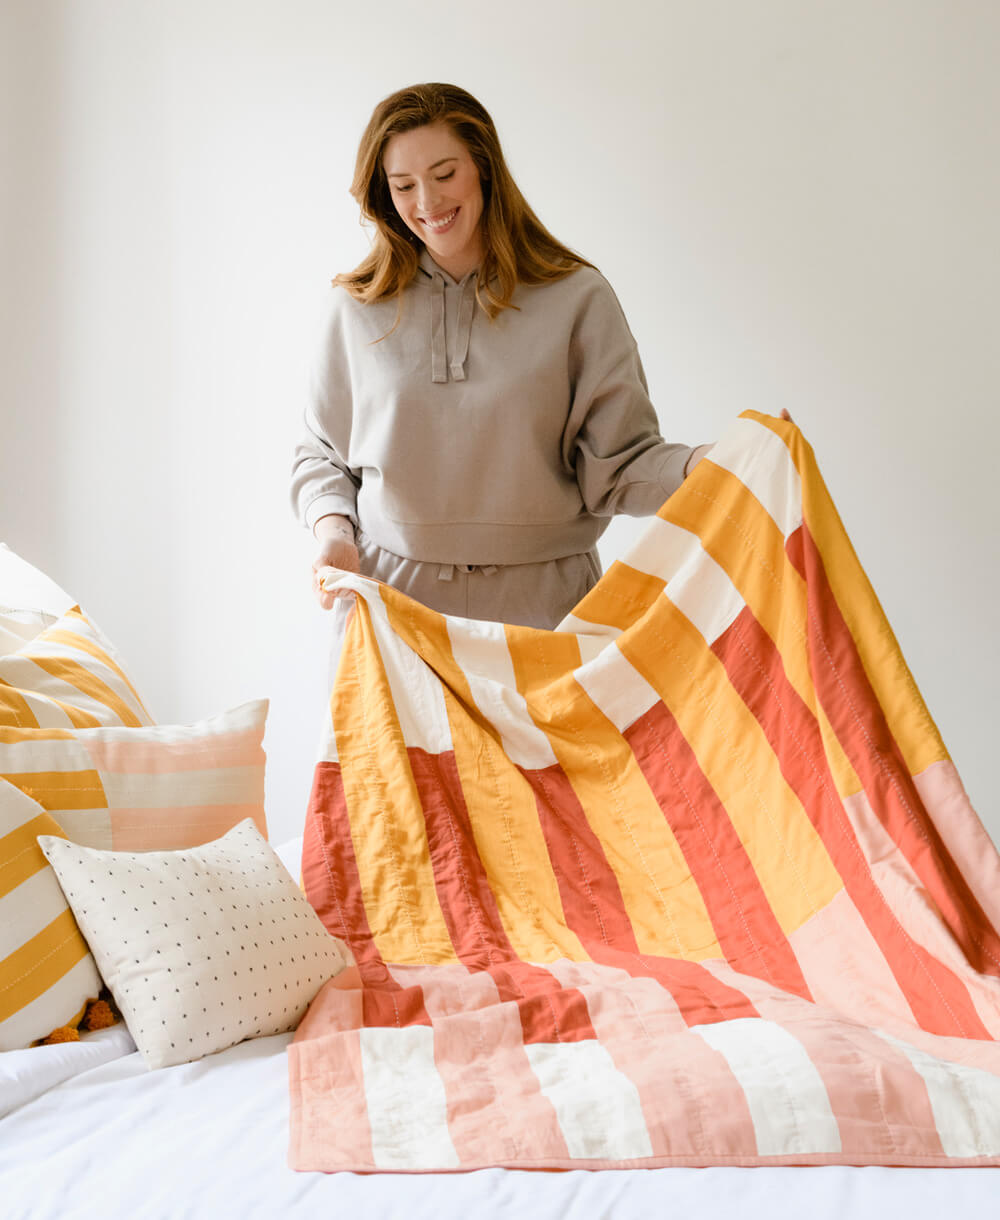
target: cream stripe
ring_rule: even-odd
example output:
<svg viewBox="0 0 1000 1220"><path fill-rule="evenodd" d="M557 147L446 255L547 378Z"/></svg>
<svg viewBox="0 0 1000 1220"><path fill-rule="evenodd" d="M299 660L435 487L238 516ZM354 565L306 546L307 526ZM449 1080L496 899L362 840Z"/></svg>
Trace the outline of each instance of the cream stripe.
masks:
<svg viewBox="0 0 1000 1220"><path fill-rule="evenodd" d="M906 1056L924 1081L945 1155L957 1158L1000 1155L1000 1077L978 1068L937 1058L879 1029L873 1029L875 1033Z"/></svg>
<svg viewBox="0 0 1000 1220"><path fill-rule="evenodd" d="M13 684L37 721L38 728L50 728L65 729L74 727L73 721L67 711L52 699L50 692L44 694L20 687L16 676L11 676L5 666L4 671L4 680ZM31 680L37 685L38 679L36 673ZM20 681L24 682L28 680L23 674ZM72 704L72 699L63 701Z"/></svg>
<svg viewBox="0 0 1000 1220"><path fill-rule="evenodd" d="M622 733L660 701L658 693L632 665L616 646L608 648L596 659L574 671L574 676L598 708Z"/></svg>
<svg viewBox="0 0 1000 1220"><path fill-rule="evenodd" d="M387 609L380 598L372 598L368 603L373 628L405 744L411 748L418 748L435 755L450 751L452 747L451 736L441 684L425 661L414 651L406 646L390 626Z"/></svg>
<svg viewBox="0 0 1000 1220"><path fill-rule="evenodd" d="M753 420L740 418L733 422L708 456L711 461L727 470L747 486L764 508L786 538L802 524L802 491L800 475L784 442L773 431Z"/></svg>
<svg viewBox="0 0 1000 1220"><path fill-rule="evenodd" d="M13 742L0 742L0 773L59 772L88 771L93 769L93 761L76 738L43 738L29 739Z"/></svg>
<svg viewBox="0 0 1000 1220"><path fill-rule="evenodd" d="M195 771L161 772L156 774L100 772L108 803L113 808L137 808L160 809L193 805L214 805L263 803L265 766L263 761L257 766L231 767L211 767Z"/></svg>
<svg viewBox="0 0 1000 1220"><path fill-rule="evenodd" d="M556 758L545 734L534 725L523 697L516 687L516 679L503 624L448 619L448 629L455 660L465 673L473 699L483 715L498 731L504 751L513 762L527 769L540 769L555 765Z"/></svg>
<svg viewBox="0 0 1000 1220"><path fill-rule="evenodd" d="M41 859L41 866L38 870L0 898L0 962L41 931L68 906L65 897L56 875L36 842L31 847ZM39 834L51 832L47 829L39 829Z"/></svg>
<svg viewBox="0 0 1000 1220"><path fill-rule="evenodd" d="M438 1169L459 1168L460 1162L448 1129L445 1089L434 1061L435 1031L430 1027L419 1025L402 1028L365 1028L360 1030L360 1045L364 1086L375 1166L380 1169Z"/></svg>
<svg viewBox="0 0 1000 1220"><path fill-rule="evenodd" d="M542 1092L554 1106L570 1155L575 1158L625 1160L652 1156L652 1147L636 1085L616 1067L605 1047L593 1040L562 1043L526 1043L525 1050Z"/></svg>
<svg viewBox="0 0 1000 1220"><path fill-rule="evenodd" d="M111 821L111 812L107 807L82 810L58 810L56 814L58 824L62 827L70 841L98 850L114 850L114 845Z"/></svg>
<svg viewBox="0 0 1000 1220"><path fill-rule="evenodd" d="M692 1026L690 1032L698 1035L724 1058L744 1091L755 1128L758 1155L762 1157L799 1154L833 1154L842 1151L839 1127L821 1076L801 1043L785 1028L775 1023L757 1018L740 1018L713 1024Z"/></svg>

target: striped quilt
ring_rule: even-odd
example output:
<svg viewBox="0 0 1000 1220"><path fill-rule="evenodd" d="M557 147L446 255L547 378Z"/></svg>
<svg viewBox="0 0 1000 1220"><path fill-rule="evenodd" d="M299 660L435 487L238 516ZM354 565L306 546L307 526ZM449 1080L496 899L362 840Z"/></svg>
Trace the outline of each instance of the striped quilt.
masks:
<svg viewBox="0 0 1000 1220"><path fill-rule="evenodd" d="M307 816L302 885L330 931L350 944L356 965L322 987L289 1048L292 1168L331 1171L815 1164L961 1166L1000 1165L1000 858L974 811L821 479L810 447L794 424L746 410L556 632L443 616L372 580L342 573L333 579L354 591Z"/></svg>

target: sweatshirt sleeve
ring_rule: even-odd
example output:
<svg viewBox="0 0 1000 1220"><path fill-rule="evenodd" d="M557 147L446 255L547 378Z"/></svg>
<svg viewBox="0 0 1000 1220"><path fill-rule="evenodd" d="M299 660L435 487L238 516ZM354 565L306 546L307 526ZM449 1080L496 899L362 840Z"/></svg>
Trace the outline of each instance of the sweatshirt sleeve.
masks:
<svg viewBox="0 0 1000 1220"><path fill-rule="evenodd" d="M683 468L694 448L685 444L669 443L661 436L638 350L617 297L603 276L596 274L575 322L570 348L570 373L572 396L568 425L564 435L564 461L574 470L587 511L597 516L653 516L683 481Z"/></svg>
<svg viewBox="0 0 1000 1220"><path fill-rule="evenodd" d="M342 299L334 295L322 331L318 352L311 374L309 396L304 413L304 429L293 453L291 495L293 508L302 524L311 531L320 517L333 513L347 517L357 526L356 495L361 483L361 471L350 466L348 460L353 406L348 364L343 335Z"/></svg>

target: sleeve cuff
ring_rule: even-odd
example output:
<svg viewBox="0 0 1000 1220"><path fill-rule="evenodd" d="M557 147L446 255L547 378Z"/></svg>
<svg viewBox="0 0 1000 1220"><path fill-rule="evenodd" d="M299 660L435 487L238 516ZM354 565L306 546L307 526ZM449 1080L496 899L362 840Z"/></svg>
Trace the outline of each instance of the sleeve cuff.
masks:
<svg viewBox="0 0 1000 1220"><path fill-rule="evenodd" d="M333 494L324 494L311 501L306 507L304 517L304 524L311 533L314 529L315 524L321 517L332 514L344 516L350 519L356 529L358 525L356 506L356 502L341 495Z"/></svg>
<svg viewBox="0 0 1000 1220"><path fill-rule="evenodd" d="M669 498L681 485L684 479L684 469L696 446L671 446L671 450L665 457L659 469L657 477L665 499Z"/></svg>

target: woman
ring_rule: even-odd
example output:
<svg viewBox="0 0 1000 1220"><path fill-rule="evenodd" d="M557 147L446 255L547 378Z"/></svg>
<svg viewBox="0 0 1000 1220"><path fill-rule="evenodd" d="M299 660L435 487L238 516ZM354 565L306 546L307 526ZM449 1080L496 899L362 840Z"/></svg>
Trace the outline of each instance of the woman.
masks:
<svg viewBox="0 0 1000 1220"><path fill-rule="evenodd" d="M373 577L446 614L553 628L602 574L595 543L613 514L653 515L710 448L668 443L661 437L636 346L617 298L599 270L556 240L532 213L508 171L493 122L478 100L454 85L422 84L396 92L378 104L362 137L351 192L376 232L371 252L355 271L335 277L302 441L295 451L292 504L319 543L312 566L314 591L326 609L337 595L319 587L317 572L328 565Z"/></svg>

